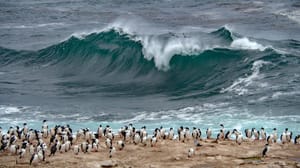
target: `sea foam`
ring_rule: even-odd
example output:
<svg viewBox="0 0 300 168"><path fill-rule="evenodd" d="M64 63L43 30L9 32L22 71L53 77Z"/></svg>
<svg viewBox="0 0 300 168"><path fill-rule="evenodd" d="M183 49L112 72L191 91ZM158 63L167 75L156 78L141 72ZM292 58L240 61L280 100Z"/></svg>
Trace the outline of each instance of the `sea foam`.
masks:
<svg viewBox="0 0 300 168"><path fill-rule="evenodd" d="M249 75L245 75L245 77L241 77L234 81L233 84L226 88L221 90L221 93L228 92L233 92L239 95L243 95L248 93L248 89L247 87L251 85L256 81L260 79L263 78L263 74L260 73L260 69L266 64L270 64L270 62L262 61L263 60L259 60L254 62L251 69L252 73ZM258 86L264 87L265 86L268 84L264 83L265 84L260 83L259 85L257 83L257 81L256 84Z"/></svg>
<svg viewBox="0 0 300 168"><path fill-rule="evenodd" d="M235 39L231 44L231 47L236 49L253 50L257 50L264 51L267 47L264 46L254 41L250 41L248 38L244 37L244 38Z"/></svg>

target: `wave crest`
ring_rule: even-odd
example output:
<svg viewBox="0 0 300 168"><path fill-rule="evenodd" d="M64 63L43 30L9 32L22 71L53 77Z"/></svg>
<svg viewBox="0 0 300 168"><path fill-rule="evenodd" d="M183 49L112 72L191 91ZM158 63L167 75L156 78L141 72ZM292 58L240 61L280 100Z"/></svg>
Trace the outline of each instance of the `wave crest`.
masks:
<svg viewBox="0 0 300 168"><path fill-rule="evenodd" d="M146 29L141 30L135 26L137 21L130 21L130 22L123 20L117 20L103 29L86 32L75 33L70 37L75 37L82 40L88 38L92 34L104 34L108 32L113 32L118 34L121 36L125 36L134 42L141 43L142 47L142 52L145 59L154 61L156 67L160 70L167 71L169 68L169 63L173 56L178 55L186 56L197 55L201 53L206 50L210 50L216 48L228 48L228 45L233 41L232 32L225 26L217 30L210 33L196 32L198 33L182 33L164 32L153 34L147 33ZM148 29L152 31L152 28Z"/></svg>
<svg viewBox="0 0 300 168"><path fill-rule="evenodd" d="M244 38L235 39L231 44L230 46L233 48L237 49L250 50L258 50L263 51L268 47L263 46L263 45L258 43L254 41L250 41L248 38L244 37Z"/></svg>

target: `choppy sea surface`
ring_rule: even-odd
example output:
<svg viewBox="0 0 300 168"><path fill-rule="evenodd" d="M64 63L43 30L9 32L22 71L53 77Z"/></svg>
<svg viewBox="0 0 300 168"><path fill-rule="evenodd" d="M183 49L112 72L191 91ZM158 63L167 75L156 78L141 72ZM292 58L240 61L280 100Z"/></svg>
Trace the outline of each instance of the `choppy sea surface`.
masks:
<svg viewBox="0 0 300 168"><path fill-rule="evenodd" d="M68 124L75 128L90 128L95 130L99 124L108 124L115 128L131 123L138 127L146 125L151 129L162 126L166 127L195 126L204 130L210 126L216 135L221 123L228 129L264 128L269 132L275 127L281 132L287 127L297 135L300 131L300 1L222 1L218 2L208 1L157 0L149 1L121 0L108 1L104 0L50 0L39 1L33 0L24 1L10 0L0 2L0 126L4 129L27 122L29 127L40 128L44 119L48 120L50 126Z"/></svg>

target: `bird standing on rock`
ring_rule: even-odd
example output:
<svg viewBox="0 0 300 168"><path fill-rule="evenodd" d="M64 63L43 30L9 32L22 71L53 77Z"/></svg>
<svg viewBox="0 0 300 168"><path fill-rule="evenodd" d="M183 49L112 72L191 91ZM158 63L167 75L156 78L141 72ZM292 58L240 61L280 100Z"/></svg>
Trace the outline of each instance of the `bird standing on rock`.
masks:
<svg viewBox="0 0 300 168"><path fill-rule="evenodd" d="M51 147L50 152L51 152L49 156L50 158L51 155L54 156L57 150L57 140L56 143Z"/></svg>
<svg viewBox="0 0 300 168"><path fill-rule="evenodd" d="M38 160L38 154L36 153L34 153L31 158L30 161L30 166L33 162L33 164L37 164Z"/></svg>
<svg viewBox="0 0 300 168"><path fill-rule="evenodd" d="M262 140L266 140L267 137L266 134L265 130L262 126L260 133L261 138Z"/></svg>
<svg viewBox="0 0 300 168"><path fill-rule="evenodd" d="M275 127L273 130L273 137L274 143L276 143L278 138L277 129Z"/></svg>
<svg viewBox="0 0 300 168"><path fill-rule="evenodd" d="M206 132L207 138L208 139L210 139L212 134L212 132L210 128L207 128Z"/></svg>
<svg viewBox="0 0 300 168"><path fill-rule="evenodd" d="M109 152L109 158L113 158L112 157L116 150L115 151L115 147L111 146Z"/></svg>
<svg viewBox="0 0 300 168"><path fill-rule="evenodd" d="M269 150L269 144L265 144L265 146L262 153L262 157L266 157L266 155Z"/></svg>
<svg viewBox="0 0 300 168"><path fill-rule="evenodd" d="M296 144L300 144L300 135L296 135L298 136L295 136L294 143Z"/></svg>
<svg viewBox="0 0 300 168"><path fill-rule="evenodd" d="M194 156L195 154L195 150L192 148L191 147L188 151L188 156L189 158Z"/></svg>
<svg viewBox="0 0 300 168"><path fill-rule="evenodd" d="M236 144L237 142L240 146L241 142L242 144L243 138L240 132L239 132L235 129L234 128L233 132L236 136Z"/></svg>
<svg viewBox="0 0 300 168"><path fill-rule="evenodd" d="M117 142L117 146L119 150L122 150L125 146L125 145L124 141L120 140L118 141Z"/></svg>

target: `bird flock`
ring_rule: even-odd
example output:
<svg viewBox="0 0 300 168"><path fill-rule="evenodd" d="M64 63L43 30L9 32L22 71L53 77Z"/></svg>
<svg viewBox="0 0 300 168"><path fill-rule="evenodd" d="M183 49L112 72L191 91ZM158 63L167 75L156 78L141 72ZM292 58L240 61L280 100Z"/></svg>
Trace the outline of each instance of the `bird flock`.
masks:
<svg viewBox="0 0 300 168"><path fill-rule="evenodd" d="M47 120L44 120L42 124L41 130L31 129L28 128L27 123L24 123L22 128L18 126L9 128L5 134L0 126L0 135L1 139L0 148L0 153L9 153L16 157L16 164L24 160L30 164L37 164L45 161L46 157L55 157L57 153L73 152L75 156L81 153L86 153L99 152L101 147L100 140L107 153L108 158L112 158L116 151L125 149L126 144L140 145L146 147L155 147L159 141L167 140L178 141L184 143L193 140L195 146L199 147L201 146L200 141L207 139L211 139L217 143L221 141L230 140L235 136L236 143L240 145L245 141L249 141L250 140L267 142L262 152L262 157L266 156L269 149L269 144L278 143L278 135L276 127L272 130L274 131L268 135L264 128L257 130L254 128L244 130L244 135L236 129L225 131L224 125L220 124L221 129L217 134L217 138L212 138L212 131L209 127L205 132L205 136L200 129L195 127L191 130L187 127L180 126L176 132L173 128L165 129L162 125L160 128L156 128L150 136L147 131L146 126L137 129L131 124L122 127L115 133L112 128L108 125L104 127L100 124L95 133L88 128L81 128L74 133L70 125L57 125L50 129L47 124ZM300 135L295 136L293 141L293 133L286 128L282 133L280 137L280 143L285 144L289 143L300 144ZM192 158L195 154L195 149L190 147L187 151L187 156Z"/></svg>

